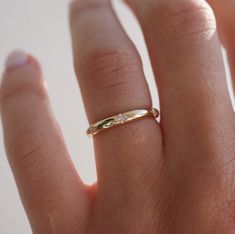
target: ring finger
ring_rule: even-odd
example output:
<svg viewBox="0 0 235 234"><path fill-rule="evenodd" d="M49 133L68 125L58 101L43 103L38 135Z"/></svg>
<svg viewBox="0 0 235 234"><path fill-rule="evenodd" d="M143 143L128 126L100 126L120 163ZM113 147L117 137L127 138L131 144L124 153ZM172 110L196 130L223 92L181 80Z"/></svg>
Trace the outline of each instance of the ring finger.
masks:
<svg viewBox="0 0 235 234"><path fill-rule="evenodd" d="M105 0L100 1L92 0L81 0L79 1L74 1L71 8L71 26L75 67L89 122L91 124L108 117L131 110L148 108L152 106L149 90L144 76L140 59L136 50L121 27L112 9L109 1ZM128 124L107 130L94 137L94 142L97 165L98 182L99 191L105 191L105 194L110 194L109 189L114 195L117 189L117 194L127 194L130 190L130 196L134 195L132 187L138 187L148 177L150 186L154 179L151 172L157 171L158 163L161 156L161 132L159 127L154 118L147 118ZM144 186L140 186L141 191Z"/></svg>

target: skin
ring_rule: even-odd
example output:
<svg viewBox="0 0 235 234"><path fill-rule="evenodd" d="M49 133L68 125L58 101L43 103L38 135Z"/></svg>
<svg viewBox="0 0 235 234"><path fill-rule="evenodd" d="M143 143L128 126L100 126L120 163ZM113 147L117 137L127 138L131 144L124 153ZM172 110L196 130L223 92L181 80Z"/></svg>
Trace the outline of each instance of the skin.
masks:
<svg viewBox="0 0 235 234"><path fill-rule="evenodd" d="M233 11L235 7L235 1L233 0L221 1L212 0L207 1L210 3L214 10L216 17L218 21L218 27L221 38L222 41L225 48L227 49L228 57L230 64L231 69L231 73L233 77L233 85L235 88L235 65L234 67L235 59L235 46L234 42L235 38L235 29L234 25L235 19L235 15Z"/></svg>
<svg viewBox="0 0 235 234"><path fill-rule="evenodd" d="M234 179L235 133L235 123L234 112L228 92L215 16L218 21L218 32L228 52L232 73L234 78L235 50L235 20L234 16L235 4L233 0L222 1L210 0L211 7L203 0L127 0L126 2L137 16L145 37L156 79L160 102L161 119L159 124L151 117L105 131L94 137L94 142L98 179L96 185L88 186L83 184L71 161L62 136L52 113L38 62L30 55L27 65L4 72L0 93L0 101L6 149L10 164L15 177L19 192L34 234L84 234L138 234L142 233L159 234L190 234L219 233L233 234L235 229L235 183ZM72 2L70 9L70 19L75 69L81 90L88 119L90 124L112 115L134 109L151 107L151 99L138 52L123 30L114 13L108 0L77 0Z"/></svg>

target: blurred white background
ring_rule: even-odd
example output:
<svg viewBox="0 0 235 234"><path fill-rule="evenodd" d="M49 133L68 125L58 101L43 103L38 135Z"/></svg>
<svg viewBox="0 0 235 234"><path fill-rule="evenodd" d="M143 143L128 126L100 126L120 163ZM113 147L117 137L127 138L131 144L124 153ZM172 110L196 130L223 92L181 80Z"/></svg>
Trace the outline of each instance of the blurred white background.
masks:
<svg viewBox="0 0 235 234"><path fill-rule="evenodd" d="M47 83L52 104L55 114L59 122L72 158L81 176L85 182L91 184L96 180L95 167L92 146L92 139L88 138L85 133L87 127L87 123L79 90L73 70L69 30L67 18L68 18L68 8L69 0L42 0L38 1L26 0L0 0L0 72L3 71L5 57L12 49L21 48L33 54L38 58L42 65ZM7 162L3 144L2 130L0 125L0 234L31 234L30 228L27 220L16 189L13 177ZM143 59L145 72L149 82L155 106L158 106L157 95L149 62L146 49L141 32L134 18L129 10L122 4L121 0L114 0L113 3L122 22L132 39L135 43Z"/></svg>

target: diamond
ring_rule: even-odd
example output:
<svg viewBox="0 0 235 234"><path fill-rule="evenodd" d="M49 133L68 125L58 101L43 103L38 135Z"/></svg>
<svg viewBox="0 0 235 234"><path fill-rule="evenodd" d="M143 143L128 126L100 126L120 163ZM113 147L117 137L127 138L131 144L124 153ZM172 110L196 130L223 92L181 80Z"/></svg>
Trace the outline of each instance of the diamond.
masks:
<svg viewBox="0 0 235 234"><path fill-rule="evenodd" d="M123 114L120 114L116 116L114 121L115 121L116 124L124 124L128 117L127 116Z"/></svg>
<svg viewBox="0 0 235 234"><path fill-rule="evenodd" d="M154 117L158 117L159 115L159 113L157 109L153 108L152 107L152 112L154 116Z"/></svg>
<svg viewBox="0 0 235 234"><path fill-rule="evenodd" d="M96 129L94 126L90 126L89 131L88 129L88 134L94 134L96 130Z"/></svg>

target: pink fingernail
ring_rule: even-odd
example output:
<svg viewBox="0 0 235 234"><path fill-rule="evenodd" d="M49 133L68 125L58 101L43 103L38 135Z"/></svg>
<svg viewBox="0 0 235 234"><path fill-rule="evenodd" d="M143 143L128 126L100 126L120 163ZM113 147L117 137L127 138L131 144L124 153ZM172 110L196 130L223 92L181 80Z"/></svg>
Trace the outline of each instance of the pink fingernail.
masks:
<svg viewBox="0 0 235 234"><path fill-rule="evenodd" d="M6 58L5 69L8 70L13 69L24 66L25 65L28 63L28 53L27 55L24 51L18 50L16 50L14 51L8 55L7 60Z"/></svg>

